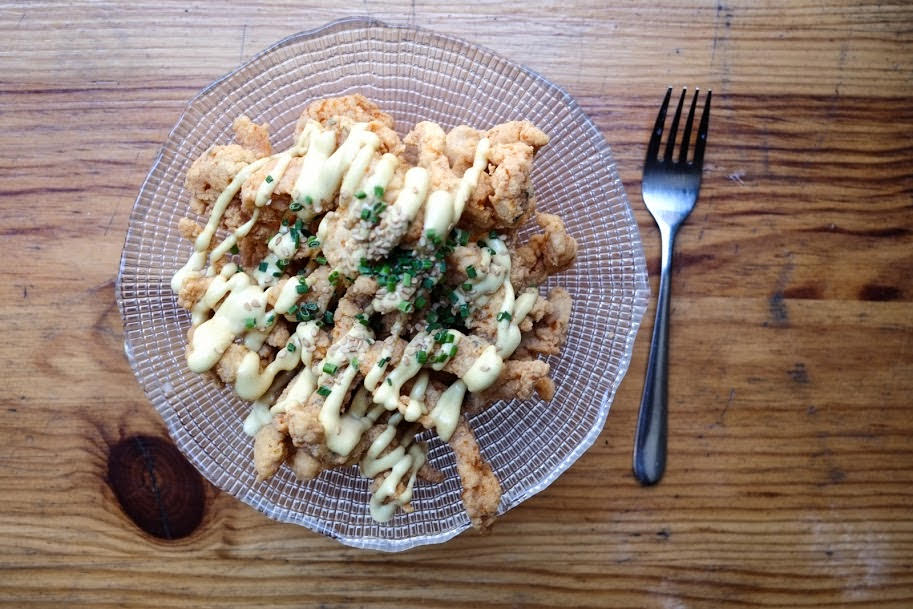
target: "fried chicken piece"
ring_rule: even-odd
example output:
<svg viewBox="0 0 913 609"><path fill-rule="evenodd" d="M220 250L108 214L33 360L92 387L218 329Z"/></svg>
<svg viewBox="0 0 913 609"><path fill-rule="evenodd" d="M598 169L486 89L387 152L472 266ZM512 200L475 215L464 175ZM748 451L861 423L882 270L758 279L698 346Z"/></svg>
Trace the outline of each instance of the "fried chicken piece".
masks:
<svg viewBox="0 0 913 609"><path fill-rule="evenodd" d="M325 468L321 462L312 456L305 450L299 449L295 449L287 459L287 463L300 481L308 481L318 476Z"/></svg>
<svg viewBox="0 0 913 609"><path fill-rule="evenodd" d="M445 147L445 152L451 168L456 174L461 175L473 164L477 145L483 134L481 131L465 125L461 125L454 128L446 134Z"/></svg>
<svg viewBox="0 0 913 609"><path fill-rule="evenodd" d="M272 153L272 148L269 139L269 126L265 123L261 125L254 124L247 116L243 115L234 120L232 127L235 133L235 139L239 145L253 152L257 158L269 157Z"/></svg>
<svg viewBox="0 0 913 609"><path fill-rule="evenodd" d="M190 241L194 241L203 230L203 226L189 218L185 217L180 219L178 223L178 230L182 237Z"/></svg>
<svg viewBox="0 0 913 609"><path fill-rule="evenodd" d="M515 249L512 253L511 283L518 289L542 283L548 276L566 269L572 264L577 252L577 241L568 234L560 217L551 214L539 213L536 218L544 233L532 235L527 243Z"/></svg>
<svg viewBox="0 0 913 609"><path fill-rule="evenodd" d="M368 275L359 275L355 281L347 290L344 297L339 300L334 315L334 325L332 336L334 342L341 340L349 331L354 323L361 323L356 320L355 316L363 313L366 307L371 301L377 291L377 281Z"/></svg>
<svg viewBox="0 0 913 609"><path fill-rule="evenodd" d="M218 362L215 369L218 376L225 384L231 384L235 382L237 377L237 372L242 360L249 351L245 346L235 343L231 343Z"/></svg>
<svg viewBox="0 0 913 609"><path fill-rule="evenodd" d="M562 288L556 287L549 294L547 302L548 313L525 332L521 339L520 347L527 353L557 355L566 341L570 315L572 307L572 300L570 294Z"/></svg>
<svg viewBox="0 0 913 609"><path fill-rule="evenodd" d="M539 395L547 400L553 396L554 387L548 376L550 368L548 363L540 360L512 360L507 360L496 382L486 389L478 393L472 393L467 396L464 403L464 411L471 415L481 411L488 405L497 401L515 399L524 400L528 399L541 388L543 392Z"/></svg>
<svg viewBox="0 0 913 609"><path fill-rule="evenodd" d="M452 170L446 152L446 136L442 128L435 123L424 121L416 124L403 140L407 146L415 146L418 151L417 165L429 171L431 191L440 189L452 191L458 182L459 178Z"/></svg>
<svg viewBox="0 0 913 609"><path fill-rule="evenodd" d="M522 225L534 210L535 201L532 195L529 177L535 152L548 142L548 136L527 121L515 121L495 126L484 135L491 141L488 171L481 174L478 185L468 201L459 226L480 232L492 229L511 231ZM468 162L465 142L458 148L458 137L468 141L472 136L470 131L463 130L454 135L451 142L453 149L450 154L461 166Z"/></svg>
<svg viewBox="0 0 913 609"><path fill-rule="evenodd" d="M487 532L495 519L502 492L501 487L490 466L483 458L474 435L462 416L449 442L454 452L458 472L462 485L462 500L473 527L483 532Z"/></svg>
<svg viewBox="0 0 913 609"><path fill-rule="evenodd" d="M348 117L358 122L366 122L377 121L389 128L393 129L394 123L392 117L382 111L376 104L359 93L345 96L320 99L309 104L299 119L295 132L297 137L301 132L308 119L324 123L338 116Z"/></svg>
<svg viewBox="0 0 913 609"><path fill-rule="evenodd" d="M286 324L279 318L267 337L266 345L267 344L273 347L284 347L288 344L291 334Z"/></svg>
<svg viewBox="0 0 913 609"><path fill-rule="evenodd" d="M257 481L260 482L273 476L289 455L289 447L286 433L280 429L279 424L275 419L268 424L263 426L256 434L254 444L254 466L257 472Z"/></svg>
<svg viewBox="0 0 913 609"><path fill-rule="evenodd" d="M189 169L185 181L185 186L190 192L190 207L193 212L199 215L203 215L211 209L212 205L223 191L231 182L236 174L247 165L256 160L257 156L254 152L238 144L212 146L197 159L193 163Z"/></svg>
<svg viewBox="0 0 913 609"><path fill-rule="evenodd" d="M178 305L190 311L196 303L203 297L213 280L213 277L196 277L191 275L185 279L178 294Z"/></svg>

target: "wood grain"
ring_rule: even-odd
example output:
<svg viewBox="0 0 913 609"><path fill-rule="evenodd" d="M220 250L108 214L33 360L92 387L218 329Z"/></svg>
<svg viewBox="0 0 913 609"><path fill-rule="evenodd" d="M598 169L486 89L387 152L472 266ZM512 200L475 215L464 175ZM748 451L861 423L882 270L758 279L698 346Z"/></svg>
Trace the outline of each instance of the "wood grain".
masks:
<svg viewBox="0 0 913 609"><path fill-rule="evenodd" d="M19 2L0 5L0 180L2 249L0 428L0 607L598 607L908 607L913 605L913 164L913 9L908 2L853 1L575 2L475 2L368 0L342 8L315 2L252 2L227 8L208 3ZM678 238L673 296L669 467L662 485L643 490L630 474L630 450L653 313L648 311L631 366L598 443L549 489L503 517L491 536L464 535L446 544L393 555L352 550L302 529L273 522L206 484L202 522L189 536L171 541L147 534L127 517L108 480L108 452L121 441L138 436L168 438L162 422L145 399L124 359L113 286L131 204L149 166L187 99L202 87L283 36L354 13L428 27L481 43L546 75L574 95L607 136L632 203L652 271L658 265L658 236L639 199L640 168L648 131L666 85L713 88L714 106L701 201Z"/></svg>

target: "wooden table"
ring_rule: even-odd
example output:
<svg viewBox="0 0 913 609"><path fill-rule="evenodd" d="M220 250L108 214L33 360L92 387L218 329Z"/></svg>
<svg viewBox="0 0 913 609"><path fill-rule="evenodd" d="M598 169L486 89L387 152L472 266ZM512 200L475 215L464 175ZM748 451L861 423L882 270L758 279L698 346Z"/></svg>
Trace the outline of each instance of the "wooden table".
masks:
<svg viewBox="0 0 913 609"><path fill-rule="evenodd" d="M667 2L484 2L473 4L366 0L341 10L319 2L253 2L228 8L200 2L64 3L19 2L0 7L0 178L2 253L0 428L0 607L536 607L913 606L913 75L913 9L906 1ZM276 524L224 493L203 484L203 512L186 516L190 534L174 542L152 536L127 517L108 480L109 456L139 451L136 436L168 438L162 422L142 393L125 359L113 285L131 205L145 174L185 103L199 89L284 35L354 13L428 27L478 42L539 71L573 94L603 131L612 148L642 232L651 274L658 268L658 235L641 202L639 179L647 134L666 85L699 85L715 92L702 199L679 238L673 286L670 457L666 478L658 487L641 489L630 472L630 449L652 321L648 310L629 372L597 444L550 488L505 516L487 538L469 532L446 544L393 555L353 550L296 526Z"/></svg>

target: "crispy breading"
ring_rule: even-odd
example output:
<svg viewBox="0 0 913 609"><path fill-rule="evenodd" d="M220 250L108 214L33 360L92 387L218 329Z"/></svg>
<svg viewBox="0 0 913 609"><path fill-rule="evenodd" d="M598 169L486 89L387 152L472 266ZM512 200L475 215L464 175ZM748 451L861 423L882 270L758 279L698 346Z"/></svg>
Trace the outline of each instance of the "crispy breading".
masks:
<svg viewBox="0 0 913 609"><path fill-rule="evenodd" d="M247 116L243 115L234 120L232 127L235 133L235 138L238 144L254 153L258 159L272 155L272 147L269 140L269 128L268 124L254 124Z"/></svg>
<svg viewBox="0 0 913 609"><path fill-rule="evenodd" d="M531 398L540 385L542 379L548 378L550 368L548 363L540 360L511 360L506 361L497 381L488 388L480 392L469 394L464 405L464 410L471 415L478 412L491 403L501 400L509 400L513 399L526 400ZM548 385L541 385L546 390Z"/></svg>
<svg viewBox="0 0 913 609"><path fill-rule="evenodd" d="M281 431L276 421L271 421L257 432L254 441L254 464L258 481L266 480L275 474L286 459L289 452L289 447L286 434Z"/></svg>
<svg viewBox="0 0 913 609"><path fill-rule="evenodd" d="M190 207L193 212L200 215L207 213L221 193L231 182L236 174L247 165L256 160L257 156L254 152L237 144L211 146L206 152L193 162L187 173L185 180L185 186L190 193Z"/></svg>
<svg viewBox="0 0 913 609"><path fill-rule="evenodd" d="M532 235L527 243L520 246L512 252L511 279L514 286L518 289L542 283L548 276L566 269L572 264L577 252L577 241L567 233L563 222L560 217L552 214L538 213L537 221L544 232Z"/></svg>
<svg viewBox="0 0 913 609"><path fill-rule="evenodd" d="M533 324L531 330L523 334L520 345L527 353L555 355L559 354L566 341L569 322L572 305L572 300L569 293L562 288L556 286L548 295L548 313L537 322Z"/></svg>
<svg viewBox="0 0 913 609"><path fill-rule="evenodd" d="M462 485L462 500L473 527L483 532L487 531L495 519L502 492L500 484L489 465L482 456L476 439L465 419L461 417L449 442L454 452L457 469Z"/></svg>

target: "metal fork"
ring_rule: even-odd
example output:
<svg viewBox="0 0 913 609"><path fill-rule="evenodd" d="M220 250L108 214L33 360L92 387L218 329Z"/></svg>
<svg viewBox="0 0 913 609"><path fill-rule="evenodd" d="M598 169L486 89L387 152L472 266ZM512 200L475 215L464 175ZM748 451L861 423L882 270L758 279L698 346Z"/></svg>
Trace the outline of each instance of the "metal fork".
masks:
<svg viewBox="0 0 913 609"><path fill-rule="evenodd" d="M707 138L711 97L711 91L707 93L691 161L686 160L699 90L695 90L686 122L677 160L673 160L677 132L687 89L683 89L670 129L664 155L660 158L659 153L666 115L672 91L670 86L659 111L646 154L642 184L642 196L661 233L661 270L657 308L645 381L638 418L633 456L633 468L635 476L643 485L652 485L660 480L665 470L667 435L667 386L670 274L674 241L677 233L697 201L701 180L704 152Z"/></svg>

